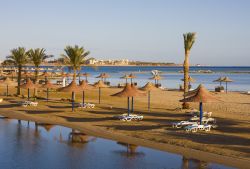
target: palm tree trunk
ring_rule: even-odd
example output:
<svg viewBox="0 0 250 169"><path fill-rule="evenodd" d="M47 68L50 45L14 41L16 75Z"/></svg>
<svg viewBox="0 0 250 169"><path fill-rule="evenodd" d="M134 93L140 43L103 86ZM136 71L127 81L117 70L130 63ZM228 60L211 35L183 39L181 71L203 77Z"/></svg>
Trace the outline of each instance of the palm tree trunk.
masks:
<svg viewBox="0 0 250 169"><path fill-rule="evenodd" d="M21 73L22 67L20 64L18 67L18 84L17 91L17 95L20 95L21 92L20 92L21 78Z"/></svg>
<svg viewBox="0 0 250 169"><path fill-rule="evenodd" d="M73 71L74 71L73 77L73 81L76 81L76 70L75 67Z"/></svg>
<svg viewBox="0 0 250 169"><path fill-rule="evenodd" d="M36 65L35 72L35 84L37 82L38 78L38 67Z"/></svg>
<svg viewBox="0 0 250 169"><path fill-rule="evenodd" d="M37 66L36 65L35 72L35 79L34 84L36 84L38 79L38 71L39 67ZM34 91L34 95L35 97L33 98L36 98L37 94L37 89L35 87Z"/></svg>
<svg viewBox="0 0 250 169"><path fill-rule="evenodd" d="M184 69L184 99L185 97L185 92L186 94L189 90L189 84L188 86L189 82L188 83L189 75L189 55L190 51L185 51L185 58L183 67ZM189 108L189 104L186 102L184 102L182 106L184 109L188 109Z"/></svg>

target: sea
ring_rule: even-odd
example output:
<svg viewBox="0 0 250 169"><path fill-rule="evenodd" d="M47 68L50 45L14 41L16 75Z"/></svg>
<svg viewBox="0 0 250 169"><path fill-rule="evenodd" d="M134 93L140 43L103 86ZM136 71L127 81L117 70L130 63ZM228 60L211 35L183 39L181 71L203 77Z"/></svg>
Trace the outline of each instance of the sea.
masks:
<svg viewBox="0 0 250 169"><path fill-rule="evenodd" d="M137 82L138 86L143 86L149 81L153 82L155 81L148 79L153 76L152 71L156 70L159 72L163 79L159 81L164 88L171 89L177 89L184 82L180 79L183 79L183 72L182 74L183 67L175 66L82 66L80 73L90 73L91 75L88 79L89 83L94 83L99 79L95 78L101 73L107 73L111 76L107 80L114 86L118 85L118 83L124 83L126 79L121 79L122 75L133 73L137 77L133 82ZM212 82L215 80L222 76L222 77L226 76L233 80L233 82L227 84L229 91L239 91L243 92L250 91L250 66L190 66L190 76L196 80L192 85L192 88L194 88L201 84L206 85L204 86L210 90L214 90L214 88L220 84L217 82ZM46 66L41 67L45 70L59 72L63 70L65 72L73 72L66 66L60 66L56 67ZM79 77L82 79L85 77ZM221 84L225 86L225 83Z"/></svg>

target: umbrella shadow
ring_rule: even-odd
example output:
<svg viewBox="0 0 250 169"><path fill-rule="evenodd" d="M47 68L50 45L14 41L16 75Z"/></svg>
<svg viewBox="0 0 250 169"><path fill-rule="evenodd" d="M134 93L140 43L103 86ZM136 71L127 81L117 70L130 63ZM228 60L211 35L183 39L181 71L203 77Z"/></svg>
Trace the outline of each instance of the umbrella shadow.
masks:
<svg viewBox="0 0 250 169"><path fill-rule="evenodd" d="M150 130L162 128L162 125L157 125L151 126L153 125L148 126L142 125L144 126L134 125L125 126L123 125L96 125L102 127L113 128L118 130L131 131L139 131Z"/></svg>
<svg viewBox="0 0 250 169"><path fill-rule="evenodd" d="M98 122L102 121L113 120L113 118L106 117L104 118L89 118L75 117L61 116L57 116L63 118L69 122Z"/></svg>
<svg viewBox="0 0 250 169"><path fill-rule="evenodd" d="M21 105L17 103L15 104L6 104L0 105L0 108L9 108L20 107Z"/></svg>
<svg viewBox="0 0 250 169"><path fill-rule="evenodd" d="M44 114L57 113L61 113L65 111L53 110L24 110L26 113L31 114Z"/></svg>
<svg viewBox="0 0 250 169"><path fill-rule="evenodd" d="M48 105L49 108L56 109L61 109L68 108L72 108L72 106L70 105L56 106L54 106ZM76 107L76 106L75 105L75 107Z"/></svg>
<svg viewBox="0 0 250 169"><path fill-rule="evenodd" d="M245 138L237 136L216 134L210 133L198 133L198 135L196 134L191 134L176 132L169 132L168 134L177 138L188 140L192 141L193 142L204 144L209 144L230 145L248 146L250 146L250 139Z"/></svg>

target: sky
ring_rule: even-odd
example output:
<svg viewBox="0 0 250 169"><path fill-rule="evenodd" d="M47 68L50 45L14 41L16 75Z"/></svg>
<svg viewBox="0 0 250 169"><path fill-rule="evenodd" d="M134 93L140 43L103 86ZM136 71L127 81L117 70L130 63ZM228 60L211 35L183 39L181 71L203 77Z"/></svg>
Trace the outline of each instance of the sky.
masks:
<svg viewBox="0 0 250 169"><path fill-rule="evenodd" d="M190 63L195 64L225 66L250 66L250 0L153 0L38 0L0 0L0 60L4 60L7 55L9 55L11 49L22 46L28 49L33 48L45 48L47 53L60 57L66 45L75 45L84 46L85 49L91 52L90 56L99 59L125 59L141 61L147 61L183 63L184 57L183 33L192 32L196 32L197 35L195 43L191 50L190 57Z"/></svg>

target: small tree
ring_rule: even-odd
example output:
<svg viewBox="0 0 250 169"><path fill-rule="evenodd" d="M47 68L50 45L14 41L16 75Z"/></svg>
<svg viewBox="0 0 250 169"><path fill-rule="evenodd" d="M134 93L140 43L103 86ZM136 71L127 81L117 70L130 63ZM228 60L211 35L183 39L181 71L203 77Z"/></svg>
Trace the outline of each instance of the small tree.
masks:
<svg viewBox="0 0 250 169"><path fill-rule="evenodd" d="M21 79L21 75L22 67L29 61L28 57L28 53L24 47L20 47L13 49L11 51L10 50L11 54L5 58L7 59L6 62L12 64L13 64L18 67L18 79L17 77L18 84L17 91L17 95L20 95L20 89Z"/></svg>

